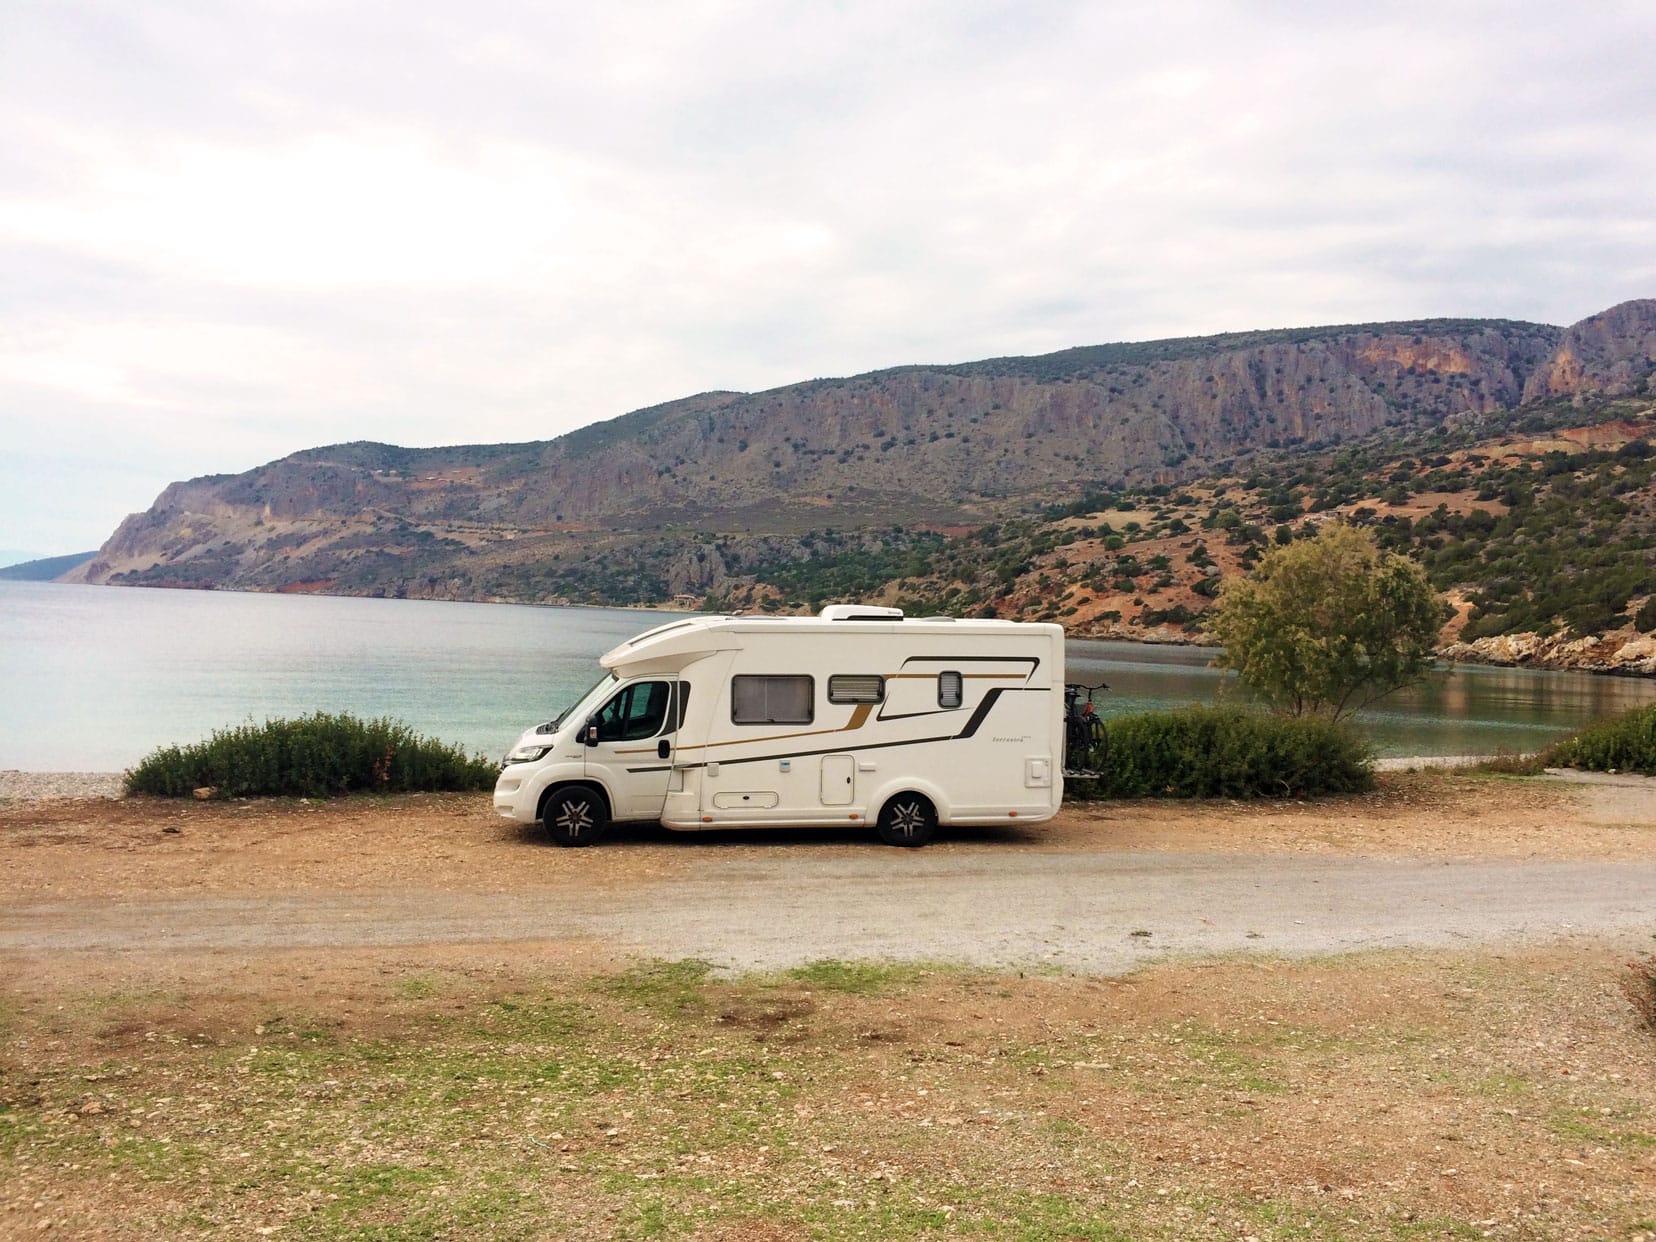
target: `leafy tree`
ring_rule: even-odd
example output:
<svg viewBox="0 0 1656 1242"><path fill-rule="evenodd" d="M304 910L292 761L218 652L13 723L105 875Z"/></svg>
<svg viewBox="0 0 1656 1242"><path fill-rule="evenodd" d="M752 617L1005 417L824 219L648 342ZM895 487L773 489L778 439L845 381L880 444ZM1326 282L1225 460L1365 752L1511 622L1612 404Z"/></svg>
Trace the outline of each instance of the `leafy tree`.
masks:
<svg viewBox="0 0 1656 1242"><path fill-rule="evenodd" d="M1266 552L1252 576L1226 584L1207 628L1226 648L1217 663L1236 670L1242 682L1290 715L1328 715L1337 720L1418 679L1430 665L1436 635L1450 611L1417 564L1402 555L1381 552L1371 532L1344 525L1328 525L1315 537Z"/></svg>

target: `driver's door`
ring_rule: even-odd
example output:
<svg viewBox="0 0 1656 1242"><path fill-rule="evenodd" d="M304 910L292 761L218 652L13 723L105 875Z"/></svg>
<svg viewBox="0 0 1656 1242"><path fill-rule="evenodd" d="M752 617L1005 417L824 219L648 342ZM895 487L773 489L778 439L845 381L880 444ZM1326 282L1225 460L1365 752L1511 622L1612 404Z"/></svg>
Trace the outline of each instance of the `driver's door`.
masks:
<svg viewBox="0 0 1656 1242"><path fill-rule="evenodd" d="M624 684L588 719L588 738L596 731L596 743L586 746L586 771L611 791L613 818L620 820L656 820L662 813L673 764L673 750L687 688L674 677L641 679Z"/></svg>

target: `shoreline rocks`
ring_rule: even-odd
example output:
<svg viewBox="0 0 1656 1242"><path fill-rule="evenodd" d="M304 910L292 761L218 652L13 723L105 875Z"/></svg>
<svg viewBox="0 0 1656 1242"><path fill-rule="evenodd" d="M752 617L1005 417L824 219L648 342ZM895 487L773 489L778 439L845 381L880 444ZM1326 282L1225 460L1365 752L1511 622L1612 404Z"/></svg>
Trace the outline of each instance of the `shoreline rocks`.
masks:
<svg viewBox="0 0 1656 1242"><path fill-rule="evenodd" d="M1656 677L1656 635L1640 635L1623 632L1573 639L1561 634L1548 637L1533 633L1507 635L1453 643L1439 651L1442 658L1450 661L1542 670L1588 672L1623 676Z"/></svg>

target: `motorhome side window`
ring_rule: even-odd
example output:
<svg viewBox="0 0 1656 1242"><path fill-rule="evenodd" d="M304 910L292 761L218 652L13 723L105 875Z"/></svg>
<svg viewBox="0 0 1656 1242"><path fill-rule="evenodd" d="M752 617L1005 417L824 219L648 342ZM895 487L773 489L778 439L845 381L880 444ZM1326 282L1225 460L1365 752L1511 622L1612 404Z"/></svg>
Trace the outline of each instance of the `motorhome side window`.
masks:
<svg viewBox="0 0 1656 1242"><path fill-rule="evenodd" d="M840 674L830 676L828 686L828 701L833 704L878 704L885 700L885 677L878 675L850 675Z"/></svg>
<svg viewBox="0 0 1656 1242"><path fill-rule="evenodd" d="M810 724L814 718L814 679L808 675L738 675L732 678L732 722L739 725L794 724Z"/></svg>
<svg viewBox="0 0 1656 1242"><path fill-rule="evenodd" d="M938 684L938 705L943 708L960 708L963 702L963 675L957 671L945 671L939 673Z"/></svg>
<svg viewBox="0 0 1656 1242"><path fill-rule="evenodd" d="M594 716L600 741L627 741L648 738L659 732L666 719L670 696L670 683L665 681L635 682L625 687L610 699Z"/></svg>

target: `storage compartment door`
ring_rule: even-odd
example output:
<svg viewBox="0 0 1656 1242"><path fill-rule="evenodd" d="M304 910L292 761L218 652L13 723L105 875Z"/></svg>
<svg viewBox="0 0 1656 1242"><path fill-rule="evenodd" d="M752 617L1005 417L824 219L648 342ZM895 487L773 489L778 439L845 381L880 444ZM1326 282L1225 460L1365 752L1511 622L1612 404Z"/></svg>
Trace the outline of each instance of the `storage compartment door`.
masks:
<svg viewBox="0 0 1656 1242"><path fill-rule="evenodd" d="M851 754L825 755L821 761L821 803L827 806L846 806L853 802L854 791L855 759Z"/></svg>

